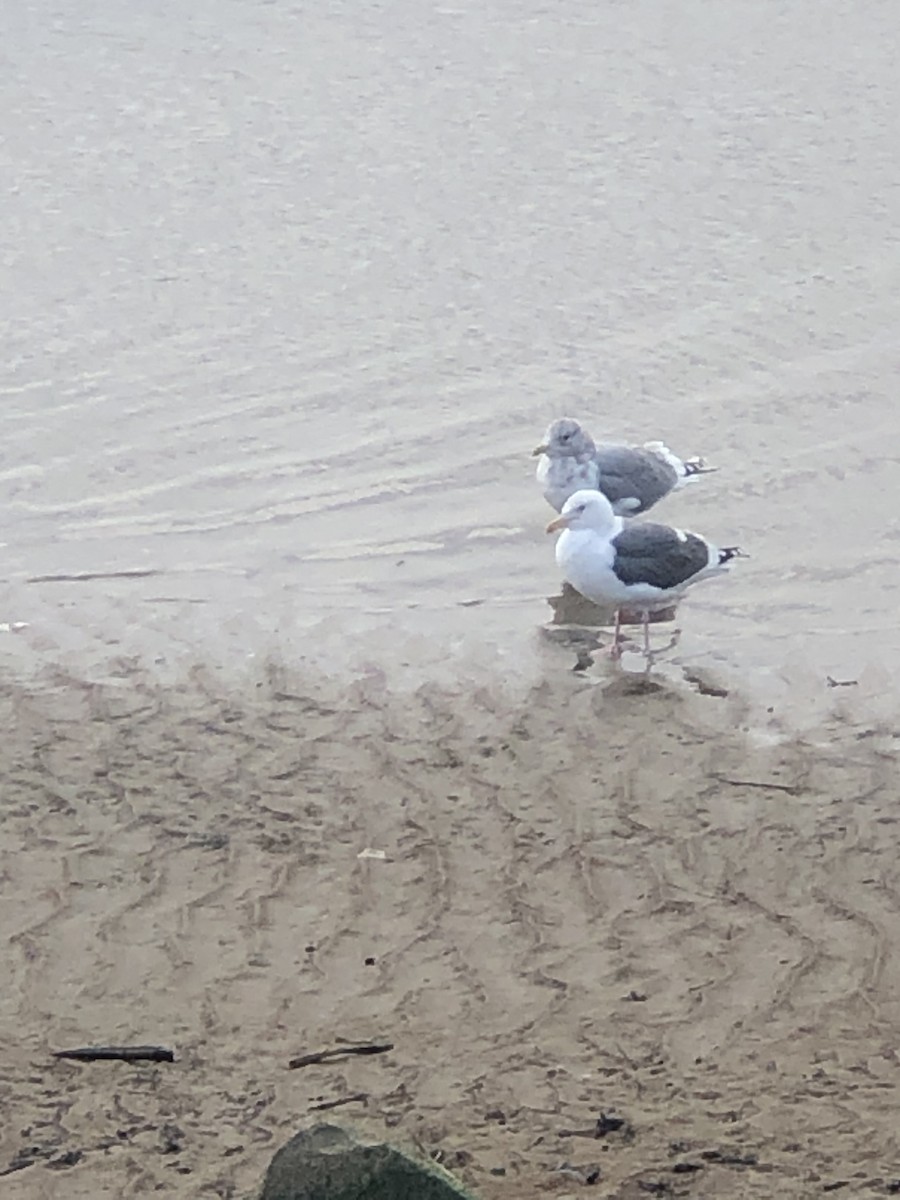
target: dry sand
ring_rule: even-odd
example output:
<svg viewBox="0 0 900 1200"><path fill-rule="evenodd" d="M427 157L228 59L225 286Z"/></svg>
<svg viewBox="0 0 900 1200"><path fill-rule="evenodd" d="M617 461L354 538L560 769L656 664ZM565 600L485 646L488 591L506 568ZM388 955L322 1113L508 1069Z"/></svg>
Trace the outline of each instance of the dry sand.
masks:
<svg viewBox="0 0 900 1200"><path fill-rule="evenodd" d="M113 689L58 678L50 691L3 688L6 773L2 805L2 1046L0 1168L8 1200L154 1195L251 1197L275 1148L323 1103L366 1094L329 1115L417 1143L460 1171L486 1200L554 1195L740 1197L889 1194L899 1187L896 1030L900 1022L895 731L835 718L810 738L762 748L743 730L740 705L659 684L562 672L525 692L473 687L401 689L371 670L348 682L269 669L253 686L227 687L200 670L165 689L135 675ZM54 1063L49 1052L72 1045L141 1042L174 1045L174 1066ZM391 1040L390 1054L290 1071L290 1056L342 1039ZM592 1137L601 1113L624 1120L623 1127Z"/></svg>

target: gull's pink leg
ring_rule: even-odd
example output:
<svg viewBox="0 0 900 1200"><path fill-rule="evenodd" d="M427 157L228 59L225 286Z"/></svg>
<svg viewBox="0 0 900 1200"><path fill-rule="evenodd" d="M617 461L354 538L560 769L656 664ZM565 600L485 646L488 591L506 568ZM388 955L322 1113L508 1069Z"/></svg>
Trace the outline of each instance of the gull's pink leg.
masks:
<svg viewBox="0 0 900 1200"><path fill-rule="evenodd" d="M613 643L609 652L611 658L615 661L619 660L622 655L620 631L621 625L621 610L617 608L615 616L614 636Z"/></svg>
<svg viewBox="0 0 900 1200"><path fill-rule="evenodd" d="M648 660L651 658L649 620L649 610L645 610L643 614L644 638L644 650L645 656Z"/></svg>

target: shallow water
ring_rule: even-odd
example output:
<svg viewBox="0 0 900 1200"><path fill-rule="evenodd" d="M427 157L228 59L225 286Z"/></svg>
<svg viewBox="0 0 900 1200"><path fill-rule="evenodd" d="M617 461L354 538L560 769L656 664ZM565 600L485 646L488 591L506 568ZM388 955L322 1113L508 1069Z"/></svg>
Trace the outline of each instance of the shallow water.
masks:
<svg viewBox="0 0 900 1200"><path fill-rule="evenodd" d="M898 572L896 342L900 303L897 29L890 4L735 2L712 13L704 3L470 5L226 3L135 7L95 1L74 13L29 0L5 14L7 59L0 84L4 168L15 182L3 225L2 505L7 619L30 622L33 645L139 644L143 629L176 643L186 629L309 628L326 613L348 632L481 638L528 657L558 582L528 453L550 417L570 411L608 438L663 437L678 451L703 453L721 469L653 513L749 551L730 579L699 588L682 611L681 663L718 667L765 690L791 660L815 676L854 677L873 661L892 673L900 655L894 600ZM33 578L125 572L149 575L30 583Z"/></svg>

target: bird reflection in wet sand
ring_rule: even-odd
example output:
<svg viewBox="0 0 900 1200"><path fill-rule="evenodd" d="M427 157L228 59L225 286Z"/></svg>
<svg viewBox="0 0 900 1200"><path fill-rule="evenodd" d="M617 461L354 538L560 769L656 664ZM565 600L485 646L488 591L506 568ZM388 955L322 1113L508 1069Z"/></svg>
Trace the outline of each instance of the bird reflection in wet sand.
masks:
<svg viewBox="0 0 900 1200"><path fill-rule="evenodd" d="M578 674L589 669L598 653L605 650L615 660L626 650L640 650L639 643L627 637L623 630L630 626L643 626L644 620L642 615L623 607L618 612L619 618L618 654L614 653L612 643L606 644L599 632L612 628L616 622L617 610L595 604L580 594L564 579L559 594L546 597L553 614L550 623L543 627L543 635L548 641L574 651L577 657L572 670ZM676 605L648 613L648 620L650 625L674 622L676 615ZM680 629L674 629L671 634L669 641L654 652L656 657L675 647L680 639Z"/></svg>

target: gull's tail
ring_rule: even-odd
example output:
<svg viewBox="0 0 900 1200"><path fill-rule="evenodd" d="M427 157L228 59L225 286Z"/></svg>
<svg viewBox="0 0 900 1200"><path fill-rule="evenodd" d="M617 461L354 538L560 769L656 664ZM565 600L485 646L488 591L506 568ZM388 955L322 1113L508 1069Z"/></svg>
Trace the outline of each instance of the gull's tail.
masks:
<svg viewBox="0 0 900 1200"><path fill-rule="evenodd" d="M695 456L688 459L682 459L677 456L661 441L652 441L644 444L644 449L662 458L675 472L678 478L675 488L683 486L697 475L714 472L717 468L708 465L702 457Z"/></svg>
<svg viewBox="0 0 900 1200"><path fill-rule="evenodd" d="M718 548L718 560L720 567L736 558L743 558L750 557L738 547Z"/></svg>

